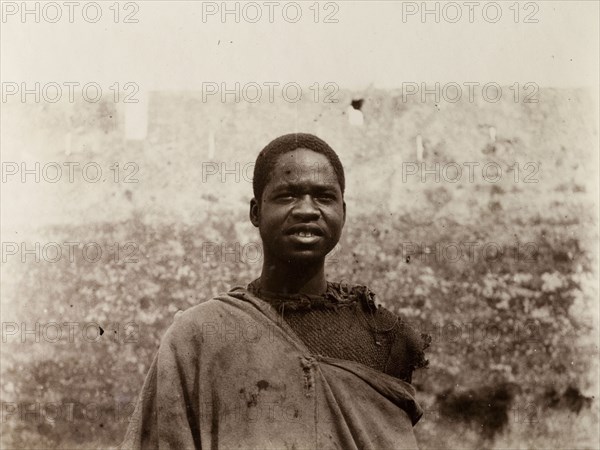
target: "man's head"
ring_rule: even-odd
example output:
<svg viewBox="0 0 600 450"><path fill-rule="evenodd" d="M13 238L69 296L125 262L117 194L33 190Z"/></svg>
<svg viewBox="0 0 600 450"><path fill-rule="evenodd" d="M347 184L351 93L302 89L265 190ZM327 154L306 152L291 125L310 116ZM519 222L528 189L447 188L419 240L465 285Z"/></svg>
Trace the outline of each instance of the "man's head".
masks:
<svg viewBox="0 0 600 450"><path fill-rule="evenodd" d="M273 169L279 157L283 154L299 148L303 148L308 149L325 156L333 169L339 183L342 195L344 194L345 186L345 177L343 167L336 152L324 141L316 136L306 133L291 133L279 137L270 142L259 154L255 163L253 178L253 189L255 198L260 201L264 189L273 173ZM297 167L290 167L293 176L300 169Z"/></svg>
<svg viewBox="0 0 600 450"><path fill-rule="evenodd" d="M297 133L282 136L269 143L260 153L255 164L253 186L255 196L250 203L250 218L253 224L258 227L262 238L266 259L290 263L323 262L325 257L335 246L339 240L345 220L345 204L343 198L345 184L344 171L338 156L324 141L310 134Z"/></svg>

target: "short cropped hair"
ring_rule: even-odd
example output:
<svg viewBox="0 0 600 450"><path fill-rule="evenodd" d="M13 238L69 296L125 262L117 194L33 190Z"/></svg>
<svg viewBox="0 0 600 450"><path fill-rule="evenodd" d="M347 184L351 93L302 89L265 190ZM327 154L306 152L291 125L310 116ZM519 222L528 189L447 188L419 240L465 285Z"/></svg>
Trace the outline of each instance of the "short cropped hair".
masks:
<svg viewBox="0 0 600 450"><path fill-rule="evenodd" d="M324 155L332 166L343 196L345 188L345 178L343 166L337 154L326 142L314 135L306 133L291 133L279 137L270 142L259 154L256 160L253 177L253 190L255 198L260 202L264 190L270 179L278 159L282 155L300 148L308 149L320 154Z"/></svg>

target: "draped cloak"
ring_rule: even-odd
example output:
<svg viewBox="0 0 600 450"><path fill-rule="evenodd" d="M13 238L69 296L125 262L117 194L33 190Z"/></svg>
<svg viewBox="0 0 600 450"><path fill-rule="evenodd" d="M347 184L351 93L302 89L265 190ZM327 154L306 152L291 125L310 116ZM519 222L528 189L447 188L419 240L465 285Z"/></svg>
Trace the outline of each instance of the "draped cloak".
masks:
<svg viewBox="0 0 600 450"><path fill-rule="evenodd" d="M271 305L238 286L227 293L193 307L178 315L165 334L145 380L121 449L165 448L194 449L392 449L418 448L412 428L424 413L415 399L415 390L409 383L355 362L312 354Z"/></svg>

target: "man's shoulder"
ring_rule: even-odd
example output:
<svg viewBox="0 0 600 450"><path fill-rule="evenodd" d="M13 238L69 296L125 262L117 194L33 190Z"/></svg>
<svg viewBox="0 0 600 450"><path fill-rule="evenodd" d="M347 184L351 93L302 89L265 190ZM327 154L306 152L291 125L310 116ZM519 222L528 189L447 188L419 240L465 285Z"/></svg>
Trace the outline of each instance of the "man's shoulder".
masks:
<svg viewBox="0 0 600 450"><path fill-rule="evenodd" d="M201 320L203 321L209 318L220 318L224 312L231 313L237 309L234 305L239 304L243 302L241 295L239 296L240 290L234 289L226 293L220 294L207 300L202 301L184 310L178 311L175 315L175 320L180 323L192 323Z"/></svg>
<svg viewBox="0 0 600 450"><path fill-rule="evenodd" d="M360 284L349 285L349 290L360 297L364 306L374 312L372 318L380 329L396 330L396 343L400 344L405 347L406 351L413 355L415 368L428 366L424 356L424 351L430 346L432 338L429 334L420 332L418 327L412 321L393 311L391 307L381 304L378 300L375 293L368 286ZM389 305L389 300L385 303Z"/></svg>
<svg viewBox="0 0 600 450"><path fill-rule="evenodd" d="M185 336L189 338L195 335L201 335L210 324L216 324L223 320L224 317L229 317L242 313L241 305L245 303L241 296L236 294L237 291L233 290L226 294L221 294L192 306L184 310L181 310L176 313L172 323L165 334L165 338L177 338L181 336Z"/></svg>

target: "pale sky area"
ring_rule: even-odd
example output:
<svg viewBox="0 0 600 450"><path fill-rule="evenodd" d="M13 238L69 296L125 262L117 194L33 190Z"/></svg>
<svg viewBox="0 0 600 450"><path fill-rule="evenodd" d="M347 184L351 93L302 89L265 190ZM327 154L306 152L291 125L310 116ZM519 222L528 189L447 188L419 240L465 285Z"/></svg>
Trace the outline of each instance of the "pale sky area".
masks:
<svg viewBox="0 0 600 450"><path fill-rule="evenodd" d="M282 14L282 7L290 2L279 2L274 8L274 23L269 23L269 5L256 1L263 15L256 23L246 23L240 5L239 24L232 13L223 25L219 14L202 16L203 8L221 8L221 2L137 2L138 10L133 16L139 23L114 23L114 11L109 9L113 2L102 2L102 17L95 24L83 19L81 6L74 11L73 23L69 23L68 8L60 2L62 17L55 23L47 23L40 8L41 21L37 23L31 13L22 24L21 10L11 14L22 2L3 2L3 16L1 26L2 82L94 81L107 86L115 82L135 82L144 90L165 90L198 89L202 82L294 81L304 85L330 81L347 88L398 87L403 82L496 82L503 84L534 82L541 86L569 87L598 85L599 25L599 1L575 1L519 2L499 2L503 15L495 24L484 19L483 6L494 2L478 2L473 11L473 23L469 23L469 7L463 2L454 2L460 7L462 16L456 23L450 23L457 10L440 1L439 24L433 14L426 16L426 24L421 21L421 2L337 2L338 12L324 2L319 4L319 23L314 23L314 2L300 2L303 14L297 23L287 23ZM323 23L325 16L331 13L338 23ZM493 19L496 12L493 6L487 8L487 17ZM119 22L133 9L121 9ZM57 11L47 8L45 16L53 18ZM246 9L246 16L255 17L256 9ZM526 16L539 22L524 24ZM515 9L519 11L519 23L515 23ZM433 10L437 2L427 2ZM88 16L93 18L94 10L88 10ZM32 10L37 2L28 2ZM293 7L287 14L293 18ZM418 11L409 16L412 8Z"/></svg>

